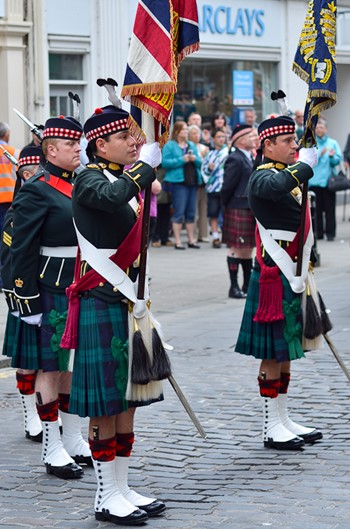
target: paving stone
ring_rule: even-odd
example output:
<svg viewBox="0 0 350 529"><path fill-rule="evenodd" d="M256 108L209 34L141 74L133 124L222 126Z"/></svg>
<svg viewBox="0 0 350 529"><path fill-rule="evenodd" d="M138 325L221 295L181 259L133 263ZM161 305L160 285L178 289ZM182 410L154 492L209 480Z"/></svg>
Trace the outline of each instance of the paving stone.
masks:
<svg viewBox="0 0 350 529"><path fill-rule="evenodd" d="M204 441L198 434L169 384L164 384L165 401L139 410L136 417L136 443L131 463L130 482L135 489L166 500L168 508L164 516L152 518L146 526L155 529L264 529L349 529L350 509L350 410L349 405L350 385L328 348L308 353L302 361L293 363L292 380L289 393L290 409L294 419L323 429L324 439L296 453L264 449L261 438L261 404L256 381L258 361L233 352L245 302L227 299L228 281L225 252L213 252L203 244L200 252L179 256L166 247L160 254L150 248L150 265L152 272L152 307L157 318L161 321L164 335L176 348L170 354L176 379L206 431L208 438ZM112 529L115 525L94 520L93 507L96 481L93 469L87 468L82 480L65 481L46 474L41 459L41 446L24 439L21 405L16 389L14 370L2 366L0 375L0 529ZM337 231L346 243L321 241L318 245L322 266L316 270L316 279L323 297L332 310L333 331L329 334L350 370L350 334L349 305L350 297L349 222L342 222L339 216ZM3 298L0 294L0 311L6 311ZM86 436L88 422L85 418L82 428ZM4 329L0 323L0 341ZM0 367L5 364L0 356Z"/></svg>

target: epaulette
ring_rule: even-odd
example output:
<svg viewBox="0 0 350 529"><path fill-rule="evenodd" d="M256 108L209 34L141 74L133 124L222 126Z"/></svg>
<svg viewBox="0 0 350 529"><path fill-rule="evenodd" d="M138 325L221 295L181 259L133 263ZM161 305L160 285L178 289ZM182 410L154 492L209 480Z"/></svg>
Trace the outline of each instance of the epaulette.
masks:
<svg viewBox="0 0 350 529"><path fill-rule="evenodd" d="M276 169L280 171L281 170L285 169L287 167L283 164L278 162L274 163L273 162L269 162L269 163L261 165L257 167L257 170L270 169Z"/></svg>
<svg viewBox="0 0 350 529"><path fill-rule="evenodd" d="M40 168L37 172L28 179L27 182L33 182L39 179L45 174L45 170L42 168Z"/></svg>
<svg viewBox="0 0 350 529"><path fill-rule="evenodd" d="M96 169L101 171L104 169L98 165L93 163L90 163L85 166L87 170L88 169Z"/></svg>
<svg viewBox="0 0 350 529"><path fill-rule="evenodd" d="M116 163L110 162L108 165L108 169L115 171L117 171L121 170L121 169L120 165Z"/></svg>

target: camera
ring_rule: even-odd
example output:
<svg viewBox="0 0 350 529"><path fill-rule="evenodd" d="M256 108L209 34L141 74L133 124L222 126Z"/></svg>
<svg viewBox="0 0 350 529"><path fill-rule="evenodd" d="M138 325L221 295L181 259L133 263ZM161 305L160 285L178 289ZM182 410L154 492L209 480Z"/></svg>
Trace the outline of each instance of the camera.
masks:
<svg viewBox="0 0 350 529"><path fill-rule="evenodd" d="M192 149L188 149L187 154L192 155L193 153Z"/></svg>

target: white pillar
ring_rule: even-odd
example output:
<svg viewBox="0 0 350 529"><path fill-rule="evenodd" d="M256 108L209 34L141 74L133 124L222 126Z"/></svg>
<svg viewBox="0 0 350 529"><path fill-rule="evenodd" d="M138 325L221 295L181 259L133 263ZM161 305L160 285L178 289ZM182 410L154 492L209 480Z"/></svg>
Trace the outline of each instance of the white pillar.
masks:
<svg viewBox="0 0 350 529"><path fill-rule="evenodd" d="M115 79L118 83L118 87L117 92L120 93L124 78L126 67L129 46L130 30L128 20L128 14L130 10L130 0L105 0L102 2L95 0L93 3L93 19L95 22L92 29L91 44L92 55L91 60L92 102L92 112L95 107L109 104L106 91L97 86L96 79L100 77L105 78L110 77Z"/></svg>
<svg viewBox="0 0 350 529"><path fill-rule="evenodd" d="M11 108L15 107L22 111L26 108L26 83L22 81L25 79L25 57L26 47L24 37L31 31L31 24L23 20L23 2L20 0L7 0L5 6L5 17L0 20L0 60L1 82L0 115L0 120L9 123L11 131L10 143L15 146L20 148L26 143L27 137L27 127L15 114Z"/></svg>

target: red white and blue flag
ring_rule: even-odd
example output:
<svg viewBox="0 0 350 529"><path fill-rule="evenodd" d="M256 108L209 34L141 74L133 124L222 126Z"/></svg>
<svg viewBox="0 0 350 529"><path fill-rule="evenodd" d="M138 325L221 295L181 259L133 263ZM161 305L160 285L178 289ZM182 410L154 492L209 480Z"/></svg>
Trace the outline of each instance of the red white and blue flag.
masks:
<svg viewBox="0 0 350 529"><path fill-rule="evenodd" d="M130 101L132 121L129 126L134 135L140 140L145 140L145 112L156 119L159 129L155 132L158 140L161 144L167 141L174 101L174 95L177 91L178 69L181 62L187 55L199 49L198 14L196 0L139 0L130 46L127 68L123 87L120 95Z"/></svg>

